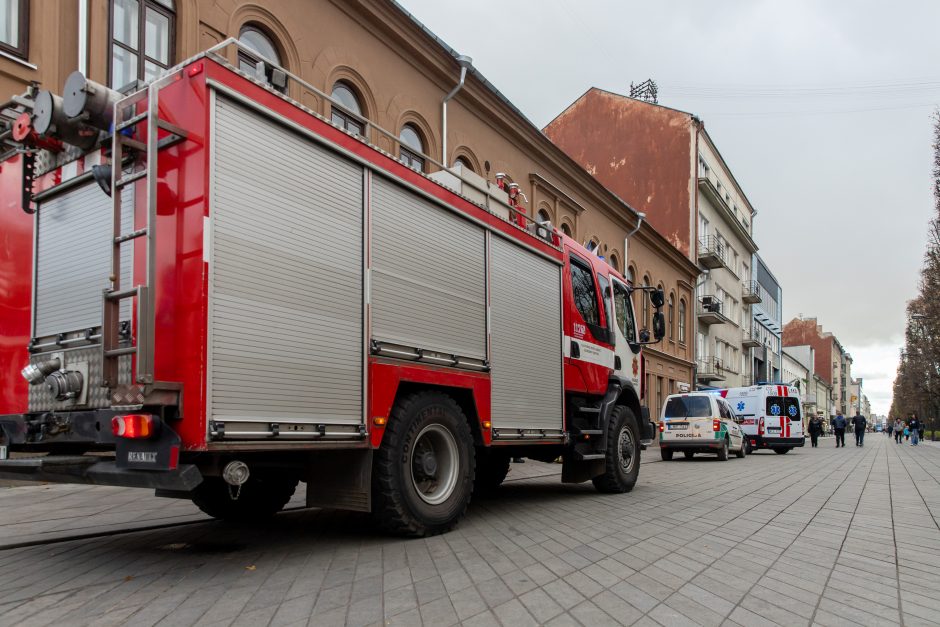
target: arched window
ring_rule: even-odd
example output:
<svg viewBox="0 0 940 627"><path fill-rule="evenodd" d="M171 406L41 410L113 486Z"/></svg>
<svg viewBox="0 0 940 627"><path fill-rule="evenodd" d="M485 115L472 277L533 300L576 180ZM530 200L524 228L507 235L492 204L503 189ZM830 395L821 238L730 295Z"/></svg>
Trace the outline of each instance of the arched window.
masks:
<svg viewBox="0 0 940 627"><path fill-rule="evenodd" d="M360 116L364 115L360 100L354 89L348 84L342 81L338 81L333 86L331 95L343 108L331 106L331 118L333 123L356 135L361 135L363 131L363 123L352 114Z"/></svg>
<svg viewBox="0 0 940 627"><path fill-rule="evenodd" d="M678 339L679 343L684 344L686 341L686 303L684 299L680 299L679 303L678 320Z"/></svg>
<svg viewBox="0 0 940 627"><path fill-rule="evenodd" d="M175 8L173 0L114 0L111 6L111 76L110 85L115 88L121 88L136 80L151 81L174 63L175 33Z"/></svg>
<svg viewBox="0 0 940 627"><path fill-rule="evenodd" d="M670 340L675 339L675 329L674 325L675 309L675 300L674 296L671 292L668 298L667 309L668 335Z"/></svg>
<svg viewBox="0 0 940 627"><path fill-rule="evenodd" d="M543 209L539 209L539 210L536 216L536 221L540 223L547 223L551 222L551 218L547 211Z"/></svg>
<svg viewBox="0 0 940 627"><path fill-rule="evenodd" d="M399 138L401 142L400 149L400 161L406 165L418 171L424 171L425 165L425 159L423 155L425 151L424 142L420 132L413 124L405 124L401 130Z"/></svg>
<svg viewBox="0 0 940 627"><path fill-rule="evenodd" d="M650 325L650 300L648 296L648 292L645 292L640 295L642 302L642 314L643 328L649 329ZM644 276L643 283L644 287L650 287L650 279L648 275Z"/></svg>
<svg viewBox="0 0 940 627"><path fill-rule="evenodd" d="M286 77L281 72L279 76L274 76L273 68L268 64L282 66L280 54L271 36L266 33L260 26L253 24L247 24L241 28L239 35L239 42L245 47L239 49L238 54L239 69L271 84L280 91L286 91Z"/></svg>
<svg viewBox="0 0 940 627"><path fill-rule="evenodd" d="M561 225L561 229L564 234L569 237L573 237L573 235L570 226L566 223L563 222Z"/></svg>
<svg viewBox="0 0 940 627"><path fill-rule="evenodd" d="M609 265L615 269L615 270L620 271L619 262L618 258L617 258L616 254L611 254L609 257Z"/></svg>
<svg viewBox="0 0 940 627"><path fill-rule="evenodd" d="M475 172L474 168L468 159L462 156L460 156L455 159L454 163L455 167L457 165L461 166L462 170L471 172Z"/></svg>

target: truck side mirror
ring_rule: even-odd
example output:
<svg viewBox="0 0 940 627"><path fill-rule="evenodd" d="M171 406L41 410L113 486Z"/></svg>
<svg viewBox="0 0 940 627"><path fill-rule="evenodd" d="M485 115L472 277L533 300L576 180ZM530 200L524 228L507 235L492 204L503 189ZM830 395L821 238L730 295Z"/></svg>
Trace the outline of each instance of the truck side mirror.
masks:
<svg viewBox="0 0 940 627"><path fill-rule="evenodd" d="M653 316L652 322L654 338L658 341L662 340L666 333L665 317L661 311L657 311ZM662 295L661 290L658 294Z"/></svg>
<svg viewBox="0 0 940 627"><path fill-rule="evenodd" d="M649 297L654 307L658 309L663 307L665 300L664 291L661 289L658 289L650 291Z"/></svg>

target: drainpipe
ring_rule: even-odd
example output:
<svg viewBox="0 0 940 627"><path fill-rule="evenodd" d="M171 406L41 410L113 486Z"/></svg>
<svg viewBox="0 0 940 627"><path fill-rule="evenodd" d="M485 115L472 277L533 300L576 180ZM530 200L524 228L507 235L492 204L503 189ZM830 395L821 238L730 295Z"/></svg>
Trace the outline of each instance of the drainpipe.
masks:
<svg viewBox="0 0 940 627"><path fill-rule="evenodd" d="M629 244L629 239L639 231L643 223L646 216L645 212L636 212L637 220L636 227L629 233L625 236L624 243L624 272L626 272L626 268L628 267L630 259L628 252Z"/></svg>
<svg viewBox="0 0 940 627"><path fill-rule="evenodd" d="M88 0L79 0L78 21L78 69L83 75L88 76L87 58L88 28Z"/></svg>
<svg viewBox="0 0 940 627"><path fill-rule="evenodd" d="M442 156L441 161L445 169L449 167L448 161L447 144L447 104L464 86L468 68L472 67L472 58L465 55L459 55L456 59L460 67L460 76L458 84L445 96L442 102Z"/></svg>

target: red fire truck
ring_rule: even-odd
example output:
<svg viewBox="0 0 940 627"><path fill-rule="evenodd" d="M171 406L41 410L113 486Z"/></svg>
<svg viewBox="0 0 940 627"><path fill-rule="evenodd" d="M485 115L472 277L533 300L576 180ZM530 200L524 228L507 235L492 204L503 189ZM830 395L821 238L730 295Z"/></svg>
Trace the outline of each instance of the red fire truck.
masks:
<svg viewBox="0 0 940 627"><path fill-rule="evenodd" d="M11 123L0 176L0 477L153 488L159 496L190 498L204 511L220 519L253 519L280 511L303 480L308 505L367 511L387 530L417 536L447 531L463 515L473 492L499 486L514 456L550 461L561 457L563 482L593 481L600 492L629 492L638 478L640 452L654 435L642 397L642 345L662 338L662 292L646 289L655 309L653 332L637 330L630 298L635 288L598 256L546 224L532 223L516 205L520 193L422 155L429 176L395 157L397 139L285 70L261 59L246 73L233 60L253 53L232 39L179 65L148 85L120 94L73 73L61 95L34 88L1 108ZM358 125L337 125L290 97L304 92L324 99Z"/></svg>

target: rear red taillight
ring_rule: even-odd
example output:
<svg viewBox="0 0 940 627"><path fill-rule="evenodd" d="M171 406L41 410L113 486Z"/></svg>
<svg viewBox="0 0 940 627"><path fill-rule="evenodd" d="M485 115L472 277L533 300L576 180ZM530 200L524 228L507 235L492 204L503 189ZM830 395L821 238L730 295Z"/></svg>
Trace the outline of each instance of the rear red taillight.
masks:
<svg viewBox="0 0 940 627"><path fill-rule="evenodd" d="M131 439L143 439L148 438L156 433L158 426L157 420L154 416L147 414L131 414L129 415L117 416L112 419L112 431L115 436Z"/></svg>
<svg viewBox="0 0 940 627"><path fill-rule="evenodd" d="M760 417L758 424L758 435L763 435L764 433L765 426L765 422L763 417Z"/></svg>
<svg viewBox="0 0 940 627"><path fill-rule="evenodd" d="M713 431L717 432L721 430L721 421L717 419L713 419Z"/></svg>
<svg viewBox="0 0 940 627"><path fill-rule="evenodd" d="M665 430L665 423L662 421L660 421L659 424L659 430L660 432L664 432Z"/></svg>

